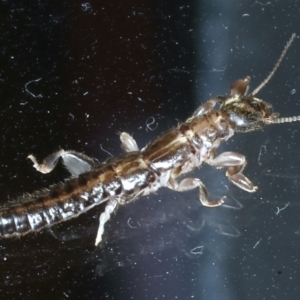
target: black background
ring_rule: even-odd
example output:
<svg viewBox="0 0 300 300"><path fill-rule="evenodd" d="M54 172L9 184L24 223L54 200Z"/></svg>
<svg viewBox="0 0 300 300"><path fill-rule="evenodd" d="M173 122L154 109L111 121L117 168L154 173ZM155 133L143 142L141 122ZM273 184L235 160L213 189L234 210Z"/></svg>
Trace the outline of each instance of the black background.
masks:
<svg viewBox="0 0 300 300"><path fill-rule="evenodd" d="M0 3L1 24L0 45L0 128L1 139L0 164L1 203L62 180L68 175L61 166L51 174L43 175L35 171L26 157L32 152L40 159L60 148L76 150L103 161L110 156L106 151L115 156L121 153L118 132L125 131L131 133L141 147L181 120L185 120L201 103L216 95L227 94L229 85L235 80L250 75L252 90L267 76L293 32L299 33L300 1L149 1L6 1ZM192 174L201 178L209 190L211 199L227 195L226 205L213 209L203 208L199 202L197 191L180 194L163 188L157 193L120 208L107 225L104 240L99 249L93 247L102 206L53 228L18 239L0 240L0 299L152 299L299 299L300 236L299 181L300 168L299 157L299 123L270 126L261 132L237 134L218 151L233 150L246 155L248 163L245 173L260 189L253 195L235 188L225 177L224 171L205 166ZM300 42L297 38L280 68L270 83L257 96L269 102L283 116L300 115L299 82L300 63L299 56Z"/></svg>

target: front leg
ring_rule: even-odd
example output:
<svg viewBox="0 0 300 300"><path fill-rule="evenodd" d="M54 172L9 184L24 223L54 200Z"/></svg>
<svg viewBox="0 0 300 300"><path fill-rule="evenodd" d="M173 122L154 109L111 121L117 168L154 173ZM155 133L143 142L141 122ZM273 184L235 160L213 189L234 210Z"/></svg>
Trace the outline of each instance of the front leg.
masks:
<svg viewBox="0 0 300 300"><path fill-rule="evenodd" d="M215 158L207 161L208 164L219 168L224 167L228 167L226 175L232 183L236 185L240 188L248 192L254 192L259 188L256 186L254 186L252 182L245 176L242 173L247 163L245 156L241 154L234 152L224 152Z"/></svg>
<svg viewBox="0 0 300 300"><path fill-rule="evenodd" d="M191 190L195 188L199 188L199 198L203 206L209 207L213 207L220 206L223 202L224 204L224 199L227 197L222 197L221 199L213 201L209 201L208 198L207 191L204 184L202 183L200 179L196 178L187 178L183 179L179 184L174 177L170 177L167 187L176 191L181 192Z"/></svg>

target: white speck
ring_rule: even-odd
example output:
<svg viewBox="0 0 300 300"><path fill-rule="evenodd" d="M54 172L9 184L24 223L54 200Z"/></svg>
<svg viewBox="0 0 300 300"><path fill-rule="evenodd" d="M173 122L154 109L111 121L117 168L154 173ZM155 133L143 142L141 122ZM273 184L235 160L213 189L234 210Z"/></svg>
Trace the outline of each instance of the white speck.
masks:
<svg viewBox="0 0 300 300"><path fill-rule="evenodd" d="M86 3L82 3L81 6L81 8L83 11L87 11L91 8L91 4L87 2Z"/></svg>
<svg viewBox="0 0 300 300"><path fill-rule="evenodd" d="M252 6L256 4L263 5L261 6L266 5L272 4L270 3L272 2L263 3L256 1L250 6Z"/></svg>
<svg viewBox="0 0 300 300"><path fill-rule="evenodd" d="M253 249L255 249L261 241L263 239L259 239L255 245L254 244Z"/></svg>
<svg viewBox="0 0 300 300"><path fill-rule="evenodd" d="M260 148L260 150L258 158L258 163L261 167L261 161L260 160L262 155L265 154L266 154L267 150L266 145L262 145Z"/></svg>
<svg viewBox="0 0 300 300"><path fill-rule="evenodd" d="M152 117L149 117L146 121L146 125L147 129L149 129L151 131L155 130L158 126L158 123L155 122L155 118L151 116ZM154 124L156 123L156 126L152 127L150 126Z"/></svg>
<svg viewBox="0 0 300 300"><path fill-rule="evenodd" d="M42 98L43 96L41 94L37 95L35 95L29 91L27 87L30 83L35 82L37 82L41 80L43 78L41 78L34 80L30 81L25 84L25 88L26 92L27 92L35 98Z"/></svg>
<svg viewBox="0 0 300 300"><path fill-rule="evenodd" d="M100 146L101 150L108 154L112 157L114 156L109 152L107 150L103 149L102 144L100 144Z"/></svg>
<svg viewBox="0 0 300 300"><path fill-rule="evenodd" d="M134 226L130 224L131 220L131 218L129 218L127 222L128 226L133 229L138 228L138 226ZM137 224L140 226L140 225L138 222Z"/></svg>
<svg viewBox="0 0 300 300"><path fill-rule="evenodd" d="M287 208L290 203L288 202L284 207L280 209L278 206L277 209L276 215L277 215L283 210Z"/></svg>
<svg viewBox="0 0 300 300"><path fill-rule="evenodd" d="M190 253L195 255L199 255L203 254L204 246L198 246L194 248L190 251Z"/></svg>

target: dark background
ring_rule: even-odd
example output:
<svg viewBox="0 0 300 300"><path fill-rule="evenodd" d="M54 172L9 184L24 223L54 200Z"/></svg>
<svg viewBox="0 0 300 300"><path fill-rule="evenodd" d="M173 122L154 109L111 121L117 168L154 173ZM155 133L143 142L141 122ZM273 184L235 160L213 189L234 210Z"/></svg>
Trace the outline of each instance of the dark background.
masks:
<svg viewBox="0 0 300 300"><path fill-rule="evenodd" d="M258 86L271 70L292 33L299 33L300 5L299 1L160 1L13 1L8 0L0 2L0 133L1 137L0 170L1 203L60 181L68 175L61 165L52 174L43 175L35 171L26 157L33 152L40 159L60 148L73 149L103 161L110 156L106 151L115 156L121 153L118 132L125 131L131 133L141 147L191 114L203 102L216 95L227 94L229 85L235 80L250 75L252 79L252 90ZM246 155L248 162L245 173L260 188L256 193L250 194L235 187L225 178L224 171L205 166L192 174L201 178L209 190L211 199L227 195L226 205L213 209L205 208L199 203L197 190L181 194L163 188L157 193L120 208L107 225L103 242L99 249L94 247L99 215L104 208L100 206L81 216L47 230L18 239L0 240L0 299L218 299L226 300L253 299L299 299L300 235L299 181L300 167L299 133L300 123L272 125L260 132L237 134L218 151L234 150ZM283 116L300 115L299 82L300 63L299 56L300 42L297 38L280 68L270 83L257 96L269 102Z"/></svg>

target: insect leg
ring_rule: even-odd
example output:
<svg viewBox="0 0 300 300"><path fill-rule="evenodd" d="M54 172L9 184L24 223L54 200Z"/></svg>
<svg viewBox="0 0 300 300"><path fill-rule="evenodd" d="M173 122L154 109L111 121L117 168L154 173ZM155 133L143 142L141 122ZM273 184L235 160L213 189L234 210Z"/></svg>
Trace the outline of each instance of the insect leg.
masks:
<svg viewBox="0 0 300 300"><path fill-rule="evenodd" d="M245 167L247 162L245 157L241 154L234 152L224 152L215 158L208 161L207 163L213 166L218 167L228 167L226 174L227 177L236 185L240 188L248 192L254 192L257 190L257 186L254 186L252 182L245 176L242 173Z"/></svg>
<svg viewBox="0 0 300 300"><path fill-rule="evenodd" d="M95 243L95 246L98 246L102 239L102 235L104 231L104 226L106 222L110 219L110 216L116 208L118 203L117 199L112 199L110 200L109 200L105 208L104 212L100 215L99 222L100 222L99 225Z"/></svg>
<svg viewBox="0 0 300 300"><path fill-rule="evenodd" d="M194 117L198 117L203 115L209 112L215 107L216 103L217 103L227 98L222 96L217 96L219 97L213 98L211 99L199 106L197 109L193 114L192 118Z"/></svg>
<svg viewBox="0 0 300 300"><path fill-rule="evenodd" d="M198 187L199 189L199 198L202 204L203 205L207 207L213 207L221 205L224 201L225 197L223 197L219 200L211 201L208 200L207 191L204 184L202 183L200 179L196 178L186 178L182 180L182 181L178 183L174 178L170 177L168 184L169 188L179 192L182 192L186 191L191 190Z"/></svg>
<svg viewBox="0 0 300 300"><path fill-rule="evenodd" d="M63 162L68 171L74 176L78 176L78 175L92 170L95 165L98 163L93 159L83 154L74 151L68 150L70 151L66 151L62 150L57 151L45 158L41 164L38 163L34 155L29 155L27 158L33 162L33 167L38 171L45 174L50 173L55 167L60 157L63 159Z"/></svg>
<svg viewBox="0 0 300 300"><path fill-rule="evenodd" d="M125 132L123 132L120 134L121 146L125 152L128 152L139 151L139 149L136 142L132 136Z"/></svg>

